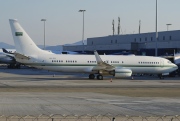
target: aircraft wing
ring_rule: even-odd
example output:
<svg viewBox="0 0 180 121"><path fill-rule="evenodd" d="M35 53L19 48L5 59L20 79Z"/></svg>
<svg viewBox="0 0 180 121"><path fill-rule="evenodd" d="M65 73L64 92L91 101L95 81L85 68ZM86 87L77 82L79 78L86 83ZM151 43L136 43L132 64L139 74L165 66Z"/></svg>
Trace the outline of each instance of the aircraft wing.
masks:
<svg viewBox="0 0 180 121"><path fill-rule="evenodd" d="M14 52L15 58L24 59L25 59L29 60L30 58L31 57L18 53L15 52L15 54Z"/></svg>
<svg viewBox="0 0 180 121"><path fill-rule="evenodd" d="M14 54L12 54L4 53L4 55L9 57L13 59L14 59Z"/></svg>
<svg viewBox="0 0 180 121"><path fill-rule="evenodd" d="M93 69L93 71L105 70L106 71L111 71L115 69L115 67L107 63L102 61L102 60L96 50L95 52L94 50L95 58L96 56L97 66L96 65Z"/></svg>

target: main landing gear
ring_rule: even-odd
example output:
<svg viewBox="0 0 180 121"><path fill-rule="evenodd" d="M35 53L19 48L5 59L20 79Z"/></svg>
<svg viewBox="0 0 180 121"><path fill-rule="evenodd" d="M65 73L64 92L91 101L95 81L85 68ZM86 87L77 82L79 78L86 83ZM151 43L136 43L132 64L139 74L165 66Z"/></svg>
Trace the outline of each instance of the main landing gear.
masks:
<svg viewBox="0 0 180 121"><path fill-rule="evenodd" d="M94 74L90 74L89 77L89 79L95 79L95 75Z"/></svg>
<svg viewBox="0 0 180 121"><path fill-rule="evenodd" d="M6 67L9 69L19 69L20 68L20 64L11 64Z"/></svg>
<svg viewBox="0 0 180 121"><path fill-rule="evenodd" d="M97 75L97 79L99 80L103 80L103 76L101 75Z"/></svg>
<svg viewBox="0 0 180 121"><path fill-rule="evenodd" d="M99 74L99 76L98 74L96 78L99 80L103 80L103 76ZM94 74L90 74L89 77L89 79L95 79L95 75Z"/></svg>
<svg viewBox="0 0 180 121"><path fill-rule="evenodd" d="M159 79L164 79L164 76L162 74L158 74Z"/></svg>

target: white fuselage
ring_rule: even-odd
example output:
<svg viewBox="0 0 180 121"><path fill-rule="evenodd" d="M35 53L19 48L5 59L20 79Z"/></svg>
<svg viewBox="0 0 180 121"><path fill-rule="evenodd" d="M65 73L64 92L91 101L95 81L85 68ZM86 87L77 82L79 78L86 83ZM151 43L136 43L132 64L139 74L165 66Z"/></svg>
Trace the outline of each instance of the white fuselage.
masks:
<svg viewBox="0 0 180 121"><path fill-rule="evenodd" d="M15 57L18 62L35 67L42 69L51 70L51 71L68 72L90 73L89 77L90 79L94 79L94 75L92 76L93 72L94 73L100 74L96 77L99 79L103 79L103 74L109 75L107 74L113 75L116 77L127 77L131 76L132 73L154 73L158 74L167 73L171 72L177 69L177 66L166 59L161 58L157 57L141 56L127 56L109 55L105 55L99 56L99 55L95 50L94 53L96 55L59 55L51 53L52 52L45 51L37 47L33 40L32 40L26 32L21 26L16 19L10 19L9 21L16 49Z"/></svg>
<svg viewBox="0 0 180 121"><path fill-rule="evenodd" d="M97 65L96 59L94 55L64 55L50 54L52 53L46 54L45 52L45 54L30 56L30 60L16 58L18 59L16 60L27 65L38 68L52 71L67 72L71 72L90 73L95 73L97 72L92 72L93 67ZM177 69L177 66L166 59L158 57L142 56L126 56L108 55L101 55L102 60L109 64L114 66L118 68L124 68L132 70L132 73L155 73L159 74L172 72L173 71Z"/></svg>

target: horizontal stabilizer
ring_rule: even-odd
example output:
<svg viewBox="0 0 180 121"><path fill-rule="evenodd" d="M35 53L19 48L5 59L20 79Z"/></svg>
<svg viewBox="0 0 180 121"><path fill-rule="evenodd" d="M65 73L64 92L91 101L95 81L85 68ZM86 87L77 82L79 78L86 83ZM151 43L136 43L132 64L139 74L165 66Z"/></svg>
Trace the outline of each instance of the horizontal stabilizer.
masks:
<svg viewBox="0 0 180 121"><path fill-rule="evenodd" d="M30 57L23 55L19 53L14 53L16 59L17 58L21 59L25 59L29 60L30 58Z"/></svg>

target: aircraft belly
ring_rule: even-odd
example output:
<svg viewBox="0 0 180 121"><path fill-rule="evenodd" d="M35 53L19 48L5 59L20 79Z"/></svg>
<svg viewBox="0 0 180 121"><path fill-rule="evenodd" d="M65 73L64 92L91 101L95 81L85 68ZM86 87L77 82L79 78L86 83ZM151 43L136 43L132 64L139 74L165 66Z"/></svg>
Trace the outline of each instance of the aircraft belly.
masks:
<svg viewBox="0 0 180 121"><path fill-rule="evenodd" d="M12 60L8 60L2 59L4 60L0 60L0 63L7 64L11 64L16 62Z"/></svg>
<svg viewBox="0 0 180 121"><path fill-rule="evenodd" d="M84 66L36 66L36 68L48 70L52 71L65 72L78 72L91 73L92 72L92 68L94 67Z"/></svg>
<svg viewBox="0 0 180 121"><path fill-rule="evenodd" d="M157 74L162 73L166 73L168 69L168 68L154 67L132 67L131 69L134 74L137 73L152 73L156 74L157 72Z"/></svg>

